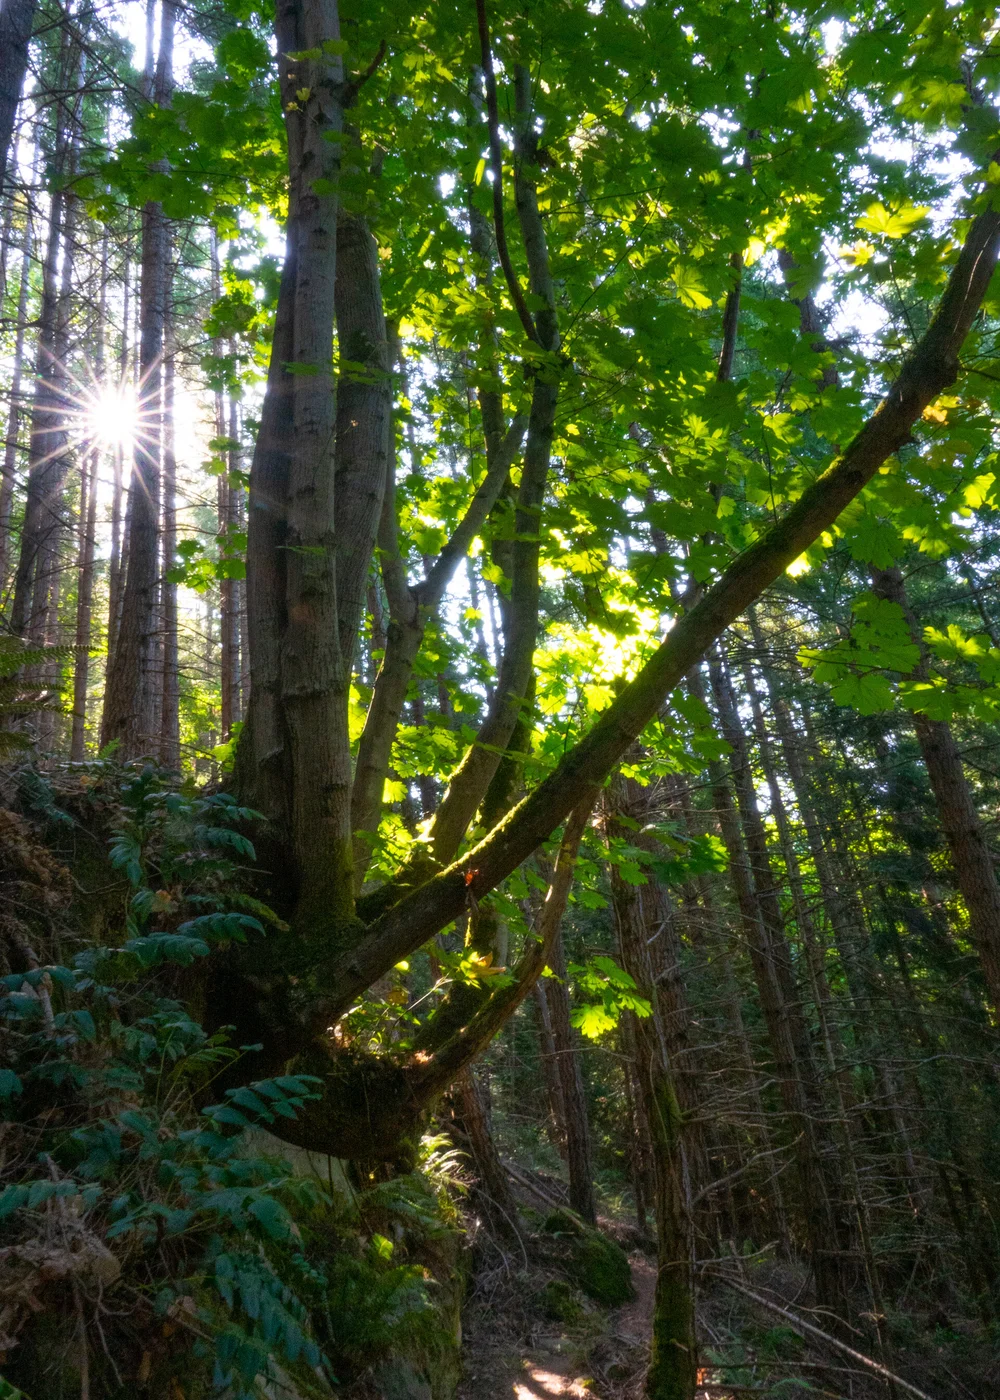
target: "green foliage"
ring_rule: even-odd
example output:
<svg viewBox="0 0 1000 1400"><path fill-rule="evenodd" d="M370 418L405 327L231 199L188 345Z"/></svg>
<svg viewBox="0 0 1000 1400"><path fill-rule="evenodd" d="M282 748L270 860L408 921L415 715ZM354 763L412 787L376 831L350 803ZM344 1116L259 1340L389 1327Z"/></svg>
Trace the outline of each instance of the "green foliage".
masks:
<svg viewBox="0 0 1000 1400"><path fill-rule="evenodd" d="M150 766L120 778L110 861L130 882L126 937L120 946L85 946L71 959L0 978L0 1110L8 1148L0 1181L0 1237L15 1250L45 1235L53 1211L70 1213L81 1259L81 1281L101 1280L112 1347L127 1348L144 1336L159 1359L157 1385L178 1376L188 1396L217 1394L259 1400L264 1383L290 1379L303 1397L328 1395L332 1384L406 1340L431 1346L442 1325L426 1286L426 1266L407 1255L455 1239L454 1156L436 1139L425 1147L426 1171L345 1198L315 1177L297 1175L276 1144L264 1145L261 1129L279 1129L317 1095L319 1080L292 1074L245 1081L212 1096L211 1085L223 1071L231 1075L245 1053L222 1032L209 1036L184 1003L171 994L172 966L185 967L280 922L263 904L239 893L240 863L253 848L235 829L255 816L226 797L177 792ZM41 1249L33 1303L10 1314L12 1380L22 1381L17 1358L32 1354L36 1314L58 1316L57 1272ZM170 1335L168 1348L150 1339Z"/></svg>
<svg viewBox="0 0 1000 1400"><path fill-rule="evenodd" d="M585 999L575 1005L571 1014L571 1022L587 1039L596 1039L617 1026L622 1011L628 1010L641 1017L649 1017L652 1009L649 1001L637 994L634 979L609 956L600 953L589 959L586 964L570 964L567 970L577 989Z"/></svg>
<svg viewBox="0 0 1000 1400"><path fill-rule="evenodd" d="M7 759L31 749L35 741L33 735L23 727L24 722L46 710L55 708L61 685L61 675L45 679L26 676L25 671L43 669L51 671L60 663L75 655L73 647L32 644L10 634L0 634L0 760Z"/></svg>

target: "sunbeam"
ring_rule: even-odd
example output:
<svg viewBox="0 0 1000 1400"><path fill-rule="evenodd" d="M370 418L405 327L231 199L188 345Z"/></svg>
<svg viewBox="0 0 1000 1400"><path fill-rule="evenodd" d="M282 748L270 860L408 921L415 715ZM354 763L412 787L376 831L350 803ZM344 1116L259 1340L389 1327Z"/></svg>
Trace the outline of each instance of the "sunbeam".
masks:
<svg viewBox="0 0 1000 1400"><path fill-rule="evenodd" d="M129 385L114 384L101 387L85 411L83 431L96 443L105 447L121 449L126 458L132 453L139 424L138 405L134 391Z"/></svg>

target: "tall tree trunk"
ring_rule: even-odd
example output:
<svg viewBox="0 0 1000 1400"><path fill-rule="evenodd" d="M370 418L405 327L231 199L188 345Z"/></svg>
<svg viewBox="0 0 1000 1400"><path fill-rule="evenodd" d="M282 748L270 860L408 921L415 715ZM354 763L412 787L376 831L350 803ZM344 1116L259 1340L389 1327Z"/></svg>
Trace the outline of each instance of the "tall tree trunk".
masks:
<svg viewBox="0 0 1000 1400"><path fill-rule="evenodd" d="M177 545L175 417L176 340L172 310L168 305L166 316L163 409L163 470L161 591L162 607L162 651L163 663L160 741L160 758L164 767L172 771L180 770L178 624L177 584L167 577L175 562Z"/></svg>
<svg viewBox="0 0 1000 1400"><path fill-rule="evenodd" d="M834 1151L825 1125L826 1113L813 1063L809 1037L790 957L778 895L778 883L770 861L765 830L757 804L745 737L723 659L714 653L709 670L723 735L733 752L733 776L753 890L748 931L749 950L776 1069L783 1104L797 1138L796 1156L804 1217L817 1295L825 1306L844 1312L848 1291L843 1255L849 1246L840 1212L842 1194L838 1185Z"/></svg>
<svg viewBox="0 0 1000 1400"><path fill-rule="evenodd" d="M10 523L18 463L19 440L22 417L21 388L32 251L32 214L30 206L26 201L24 216L25 220L22 247L22 257L14 348L13 352L9 411L0 490L0 589L6 590L10 550Z"/></svg>
<svg viewBox="0 0 1000 1400"><path fill-rule="evenodd" d="M655 1209L657 1233L657 1275L654 1305L651 1358L645 1391L650 1400L694 1400L698 1371L695 1323L694 1247L689 1171L682 1115L650 958L648 929L635 888L627 885L613 866L611 874L612 893L622 965L635 982L638 993L651 1003L651 1015L633 1018L636 1052L636 1072L653 1147ZM610 829L613 833L615 817L625 807L624 779L617 777L612 787Z"/></svg>
<svg viewBox="0 0 1000 1400"><path fill-rule="evenodd" d="M96 508L99 453L95 446L84 454L80 507L77 610L75 642L76 646L70 758L78 763L85 757L87 696L89 673L89 660L92 641L91 629L96 537Z"/></svg>
<svg viewBox="0 0 1000 1400"><path fill-rule="evenodd" d="M6 0L0 11L0 192L6 184L14 127L27 69L28 51L38 0Z"/></svg>
<svg viewBox="0 0 1000 1400"><path fill-rule="evenodd" d="M591 1225L596 1221L590 1126L579 1049L572 1032L567 968L563 938L560 931L555 941L548 961L554 975L540 983L549 1012L563 1114L569 1182L569 1204Z"/></svg>
<svg viewBox="0 0 1000 1400"><path fill-rule="evenodd" d="M453 1093L454 1126L459 1142L468 1151L476 1178L472 1193L474 1205L481 1210L497 1233L508 1240L520 1241L519 1213L507 1173L502 1164L494 1141L484 1093L474 1069L470 1065L458 1075Z"/></svg>
<svg viewBox="0 0 1000 1400"><path fill-rule="evenodd" d="M109 590L106 675L110 675L120 624L122 593L126 555L123 531L124 453L120 443L114 446L109 573ZM120 392L125 393L128 387L131 258L130 253L130 225L126 217L122 294L122 316L120 346L119 375Z"/></svg>
<svg viewBox="0 0 1000 1400"><path fill-rule="evenodd" d="M84 457L82 474L79 525L78 583L75 644L76 648L70 758L76 762L82 761L85 753L87 697L92 639L92 609L96 544L96 512L100 448L94 443ZM108 235L106 230L102 241L98 319L95 336L94 378L101 385L104 379L108 274Z"/></svg>
<svg viewBox="0 0 1000 1400"><path fill-rule="evenodd" d="M43 264L37 339L35 391L32 409L26 499L11 617L12 630L39 642L45 640L53 580L53 564L63 523L60 508L63 482L68 469L66 416L69 309L63 298L73 267L72 226L77 200L68 192L56 187L51 195L48 236ZM57 106L54 163L57 181L69 170L72 146L71 115L61 103ZM68 42L64 43L60 67L67 80L76 67ZM59 258L61 243L64 259L60 283Z"/></svg>
<svg viewBox="0 0 1000 1400"><path fill-rule="evenodd" d="M555 1044L544 979L540 979L533 989L533 996L541 1066L549 1114L550 1136L561 1156L566 1156L566 1119L561 1082L557 1066Z"/></svg>
<svg viewBox="0 0 1000 1400"><path fill-rule="evenodd" d="M949 724L915 713L914 730L933 791L940 821L950 852L958 886L967 909L971 936L979 954L988 993L995 1012L1000 1016L1000 888L985 832L963 768L961 756ZM929 676L928 658L920 630L909 603L901 571L895 566L889 569L871 568L873 587L877 596L900 605L914 641L920 649L920 658L912 674L924 680Z"/></svg>
<svg viewBox="0 0 1000 1400"><path fill-rule="evenodd" d="M286 249L268 380L251 474L247 590L252 690L238 755L237 786L286 835L292 854L292 896L302 930L331 952L351 935L354 904L350 819L351 767L347 712L351 664L341 653L336 589L337 543L334 527L335 386L332 378L337 242L337 183L340 153L342 64L322 48L339 40L337 0L283 0L275 19L281 89L288 137L290 183ZM306 51L322 56L291 60L285 56Z"/></svg>
<svg viewBox="0 0 1000 1400"><path fill-rule="evenodd" d="M119 630L109 670L102 724L101 746L119 740L119 758L128 759L159 751L157 719L160 675L154 671L158 614L160 489L161 485L162 375L165 314L169 293L170 231L160 203L149 201L142 212L139 351L140 409L147 430L137 439L129 494L128 553ZM173 85L173 47L177 0L162 0L160 42L153 94L159 106L168 106Z"/></svg>

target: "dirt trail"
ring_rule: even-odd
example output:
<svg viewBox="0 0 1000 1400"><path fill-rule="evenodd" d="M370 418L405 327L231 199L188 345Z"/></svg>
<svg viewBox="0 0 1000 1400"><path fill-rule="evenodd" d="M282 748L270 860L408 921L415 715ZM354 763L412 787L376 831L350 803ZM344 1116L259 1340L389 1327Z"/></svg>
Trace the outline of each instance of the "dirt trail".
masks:
<svg viewBox="0 0 1000 1400"><path fill-rule="evenodd" d="M464 1352L466 1370L455 1400L566 1400L616 1400L627 1392L614 1385L610 1388L595 1377L594 1370L605 1369L607 1362L619 1357L624 1371L641 1357L651 1326L656 1268L650 1260L637 1253L631 1260L636 1297L632 1302L607 1314L607 1326L598 1331L592 1328L558 1330L557 1324L549 1324L551 1331L537 1331L522 1347L514 1339L498 1341L486 1315L471 1329ZM590 1358L599 1364L591 1367Z"/></svg>

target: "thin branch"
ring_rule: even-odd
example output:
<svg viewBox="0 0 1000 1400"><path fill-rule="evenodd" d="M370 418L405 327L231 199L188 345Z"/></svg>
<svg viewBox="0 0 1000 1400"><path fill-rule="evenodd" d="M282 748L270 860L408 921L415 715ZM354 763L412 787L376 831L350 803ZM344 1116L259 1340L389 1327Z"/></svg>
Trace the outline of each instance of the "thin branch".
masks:
<svg viewBox="0 0 1000 1400"><path fill-rule="evenodd" d="M798 1334L814 1337L877 1374L891 1384L895 1384L918 1400L934 1400L928 1394L891 1371L886 1367L861 1353L785 1308L739 1283L722 1272L712 1272L711 1276L787 1321Z"/></svg>
<svg viewBox="0 0 1000 1400"><path fill-rule="evenodd" d="M502 183L503 161L499 130L499 118L495 77L489 29L484 0L476 0L476 4L482 63L485 81L491 170L493 177L494 232L498 256L513 303L526 334L536 345L541 343L511 262L507 245L503 205L503 187Z"/></svg>

